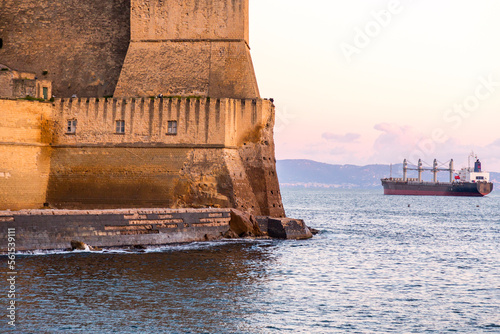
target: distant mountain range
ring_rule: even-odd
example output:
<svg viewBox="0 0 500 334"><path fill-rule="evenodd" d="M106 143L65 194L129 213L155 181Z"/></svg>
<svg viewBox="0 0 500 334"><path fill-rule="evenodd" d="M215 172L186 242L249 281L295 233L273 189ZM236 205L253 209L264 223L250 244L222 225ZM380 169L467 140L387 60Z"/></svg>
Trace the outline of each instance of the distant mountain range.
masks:
<svg viewBox="0 0 500 334"><path fill-rule="evenodd" d="M296 159L298 160L277 160L277 172L281 186L310 187L345 188L373 188L382 187L380 179L391 176L394 177L402 177L402 164L398 164L392 165L392 175L390 165L383 165L379 164L362 166L350 165L336 165L318 162L310 160ZM490 177L495 186L494 189L500 189L500 173L495 173L491 172ZM438 172L438 180L444 182L449 180L449 174L446 172ZM432 172L424 172L423 176L424 180L432 180ZM409 171L408 177L417 177L416 171Z"/></svg>

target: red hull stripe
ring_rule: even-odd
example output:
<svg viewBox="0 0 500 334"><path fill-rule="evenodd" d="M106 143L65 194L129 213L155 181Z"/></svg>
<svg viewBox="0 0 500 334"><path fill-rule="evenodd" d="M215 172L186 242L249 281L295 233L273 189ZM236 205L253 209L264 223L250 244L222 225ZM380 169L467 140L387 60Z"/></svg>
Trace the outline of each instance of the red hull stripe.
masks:
<svg viewBox="0 0 500 334"><path fill-rule="evenodd" d="M484 195L480 193L464 192L459 192L437 191L430 191L408 190L400 190L388 189L384 189L384 194L387 195L407 195L430 196L471 196L480 197L484 196Z"/></svg>

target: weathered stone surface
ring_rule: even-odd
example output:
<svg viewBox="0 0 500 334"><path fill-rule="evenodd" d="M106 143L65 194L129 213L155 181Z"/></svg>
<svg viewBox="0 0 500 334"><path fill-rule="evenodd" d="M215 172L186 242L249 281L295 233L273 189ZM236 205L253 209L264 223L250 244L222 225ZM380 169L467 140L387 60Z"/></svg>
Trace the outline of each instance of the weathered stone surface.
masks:
<svg viewBox="0 0 500 334"><path fill-rule="evenodd" d="M5 179L0 184L0 209L31 209L44 207L80 209L98 209L129 207L231 207L257 215L284 216L275 165L272 128L274 123L274 106L267 100L195 99L57 99L52 103L25 101L0 100L0 179ZM125 120L125 134L115 134L115 122L118 118ZM177 135L167 135L169 121L177 121ZM76 133L67 133L67 120L77 120Z"/></svg>
<svg viewBox="0 0 500 334"><path fill-rule="evenodd" d="M23 251L51 249L67 249L70 244L72 249L97 251L104 247L133 247L137 250L149 245L162 245L176 243L217 240L223 238L258 237L267 236L261 228L264 217L260 216L257 218L249 214L232 209L184 209L141 208L135 209L100 210L54 210L50 209L38 210L0 211L0 222L5 228L0 230L0 255L8 252L8 233L15 233L17 251ZM284 218L279 219L267 218L269 237L288 239L304 239L312 236L303 221Z"/></svg>
<svg viewBox="0 0 500 334"><path fill-rule="evenodd" d="M70 0L4 0L1 5L0 26L0 36L2 43L0 50L0 64L4 64L13 69L35 73L38 78L53 81L53 93L58 97L69 97L75 94L80 97L101 97L114 95L118 97L145 97L160 94L168 95L243 98L260 98L249 49L249 0L223 0L211 1L189 0L124 0L106 1L88 0L84 1Z"/></svg>
<svg viewBox="0 0 500 334"><path fill-rule="evenodd" d="M40 80L32 73L19 72L11 69L1 64L0 65L0 98L24 98L28 97L37 98L42 98L48 100L52 95L51 82L46 80Z"/></svg>
<svg viewBox="0 0 500 334"><path fill-rule="evenodd" d="M249 236L258 237L264 235L260 228L258 223L254 216L248 213L233 209L231 212L230 229L237 235L241 237L245 237Z"/></svg>
<svg viewBox="0 0 500 334"><path fill-rule="evenodd" d="M93 250L98 250L103 247L129 247L135 245L163 245L167 244L221 239L229 229L230 209L161 209L93 210L38 210L0 211L0 222L8 228L0 229L0 254L7 253L8 229L15 231L16 245L16 250L21 251L51 249L67 249L70 244L72 249Z"/></svg>
<svg viewBox="0 0 500 334"><path fill-rule="evenodd" d="M89 245L85 243L80 241L73 240L69 243L71 244L71 249L72 251L76 250L93 251L101 251L102 249L98 247L94 247Z"/></svg>
<svg viewBox="0 0 500 334"><path fill-rule="evenodd" d="M260 96L248 46L243 40L229 41L190 40L181 42L168 40L150 42L144 41L131 43L125 61L114 95L116 97L157 96L158 94L180 96L199 96L217 98L225 97L238 98L259 98ZM230 62L231 66L227 66Z"/></svg>
<svg viewBox="0 0 500 334"><path fill-rule="evenodd" d="M130 0L101 1L97 0L35 0L3 0L1 4L0 27L0 37L3 41L0 51L0 63L16 70L35 73L38 78L53 81L53 94L59 97L69 97L75 94L79 96L100 97L113 94L130 43Z"/></svg>
<svg viewBox="0 0 500 334"><path fill-rule="evenodd" d="M307 239L312 238L312 234L308 227L305 225L304 221L299 219L283 218L275 219L277 218L268 218L268 235L273 238L286 239Z"/></svg>
<svg viewBox="0 0 500 334"><path fill-rule="evenodd" d="M234 232L233 230L229 229L223 236L224 238L229 239L235 239L239 238L239 235Z"/></svg>
<svg viewBox="0 0 500 334"><path fill-rule="evenodd" d="M83 242L78 241L74 240L73 240L70 242L71 246L71 250L90 250L90 247L86 244Z"/></svg>
<svg viewBox="0 0 500 334"><path fill-rule="evenodd" d="M52 105L35 101L0 100L0 210L5 209L17 210L25 208L41 208L46 199L46 194L50 170L50 162L52 150L49 145L51 140L52 120Z"/></svg>
<svg viewBox="0 0 500 334"><path fill-rule="evenodd" d="M6 0L1 4L0 29L0 63L5 64L7 81L12 82L13 69L28 71L29 79L53 83L54 94L58 96L52 103L0 100L0 182L0 205L0 209L42 208L101 209L128 207L224 207L235 208L256 215L285 216L275 166L273 132L275 112L272 101L260 99L249 50L248 25L248 0L187 1L167 0L120 0L109 2L62 0L34 2ZM182 227L175 219L156 224L159 218L151 218L150 223L118 231L123 235L161 234L164 228ZM197 226L214 227L221 222L210 216ZM159 94L180 96L195 95L190 98L162 98ZM251 219L255 231L242 231L243 234L258 234L256 221ZM101 236L116 232L114 226L97 234ZM102 98L115 92L117 98ZM66 98L75 94L81 98Z"/></svg>

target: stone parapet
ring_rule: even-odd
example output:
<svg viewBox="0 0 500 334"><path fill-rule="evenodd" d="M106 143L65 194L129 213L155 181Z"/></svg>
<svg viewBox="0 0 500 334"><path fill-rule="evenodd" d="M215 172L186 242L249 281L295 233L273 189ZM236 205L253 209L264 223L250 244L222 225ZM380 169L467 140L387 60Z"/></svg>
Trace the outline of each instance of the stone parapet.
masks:
<svg viewBox="0 0 500 334"><path fill-rule="evenodd" d="M258 139L260 130L274 121L274 107L271 101L263 99L235 99L164 97L152 97L150 98L128 98L124 99L110 98L77 98L55 99L53 103L54 135L52 144L68 146L104 145L157 146L161 144L168 145L220 145L217 147L233 147L242 146L244 142ZM117 122L123 122L122 132L118 131ZM70 120L75 123L70 128Z"/></svg>

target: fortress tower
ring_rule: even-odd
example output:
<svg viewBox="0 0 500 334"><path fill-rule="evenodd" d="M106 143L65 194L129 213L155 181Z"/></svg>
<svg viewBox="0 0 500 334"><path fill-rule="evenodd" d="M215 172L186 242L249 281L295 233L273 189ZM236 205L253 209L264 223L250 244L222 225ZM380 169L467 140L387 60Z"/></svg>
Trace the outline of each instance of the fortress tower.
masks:
<svg viewBox="0 0 500 334"><path fill-rule="evenodd" d="M77 0L5 0L0 3L0 63L16 70L33 73L40 79L53 81L53 94L57 97L101 97L105 96L126 97L145 97L158 95L218 97L231 98L260 98L249 49L248 12L249 0L87 0L83 1Z"/></svg>
<svg viewBox="0 0 500 334"><path fill-rule="evenodd" d="M108 209L137 207L162 208L236 208L257 215L284 217L275 165L273 133L275 111L273 101L260 98L248 44L248 0L5 0L0 3L0 68L6 80L12 77L11 72L32 74L31 84L51 82L53 100L42 86L42 101L29 101L4 93L12 90L0 90L0 209L30 209L44 207L69 209ZM24 77L19 84L27 85Z"/></svg>
<svg viewBox="0 0 500 334"><path fill-rule="evenodd" d="M127 52L130 39L130 0L21 0L2 0L0 4L0 63L14 70L34 73L37 78L52 81L53 93L56 97L95 97L112 96Z"/></svg>
<svg viewBox="0 0 500 334"><path fill-rule="evenodd" d="M259 94L249 49L248 14L248 0L131 0L131 40L125 60L114 95L116 97L153 96L160 94L166 95L243 98L258 98Z"/></svg>

